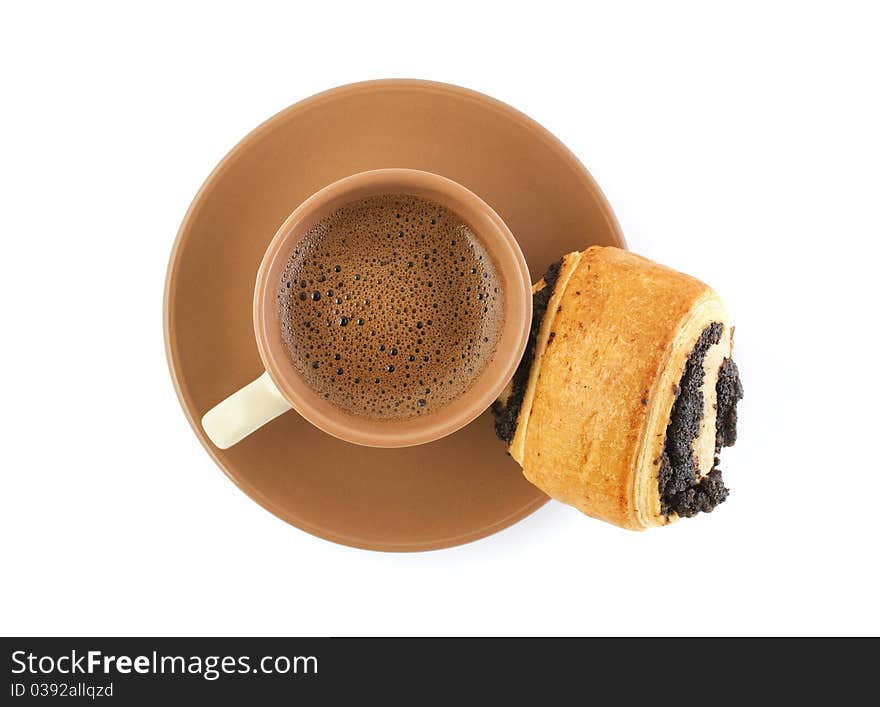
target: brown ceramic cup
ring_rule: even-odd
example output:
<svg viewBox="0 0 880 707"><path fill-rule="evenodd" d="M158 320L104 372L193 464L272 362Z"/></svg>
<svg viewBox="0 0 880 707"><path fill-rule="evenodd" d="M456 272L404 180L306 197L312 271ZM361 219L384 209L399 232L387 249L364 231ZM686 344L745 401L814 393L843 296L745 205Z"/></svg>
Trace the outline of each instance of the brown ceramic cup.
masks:
<svg viewBox="0 0 880 707"><path fill-rule="evenodd" d="M299 206L280 227L268 247L257 274L253 308L255 337L266 372L209 410L202 419L202 425L211 441L220 448L228 448L290 408L320 429L343 440L372 447L403 447L426 443L443 437L468 424L489 407L512 377L525 349L532 316L531 279L523 254L506 224L488 204L463 186L442 176L412 169L379 169L348 176L318 191ZM421 417L390 421L348 413L330 403L301 377L285 351L276 297L283 270L295 247L314 225L342 206L369 196L392 193L413 195L442 204L467 222L495 262L505 296L502 331L493 357L476 380L455 400Z"/></svg>

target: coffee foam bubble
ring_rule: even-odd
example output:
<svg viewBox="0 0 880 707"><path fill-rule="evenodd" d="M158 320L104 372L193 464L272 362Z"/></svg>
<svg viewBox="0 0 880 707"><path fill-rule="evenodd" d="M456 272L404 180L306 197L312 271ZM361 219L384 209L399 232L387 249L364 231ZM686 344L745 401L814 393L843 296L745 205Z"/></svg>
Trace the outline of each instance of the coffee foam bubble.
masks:
<svg viewBox="0 0 880 707"><path fill-rule="evenodd" d="M495 352L503 323L504 301L496 266L469 225L453 212L439 204L410 195L396 194L369 197L342 207L315 225L299 244L284 269L278 295L282 335L289 357L301 376L316 392L344 411L380 419L405 419L432 412L458 397L479 376Z"/></svg>

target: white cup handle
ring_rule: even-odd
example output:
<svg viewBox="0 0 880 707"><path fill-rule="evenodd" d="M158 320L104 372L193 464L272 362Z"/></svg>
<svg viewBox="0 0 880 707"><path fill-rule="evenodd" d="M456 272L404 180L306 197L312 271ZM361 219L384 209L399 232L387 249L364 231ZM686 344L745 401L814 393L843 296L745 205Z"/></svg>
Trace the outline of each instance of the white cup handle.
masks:
<svg viewBox="0 0 880 707"><path fill-rule="evenodd" d="M278 390L268 373L264 372L260 377L237 391L215 406L202 417L201 424L212 443L220 449L227 449L281 414L291 409L291 406Z"/></svg>

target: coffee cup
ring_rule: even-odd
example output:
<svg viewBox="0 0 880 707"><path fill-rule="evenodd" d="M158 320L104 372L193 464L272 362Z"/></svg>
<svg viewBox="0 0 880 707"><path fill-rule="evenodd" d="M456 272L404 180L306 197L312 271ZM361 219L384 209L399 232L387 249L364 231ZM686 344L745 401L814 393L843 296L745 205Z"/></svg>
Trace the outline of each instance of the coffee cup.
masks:
<svg viewBox="0 0 880 707"><path fill-rule="evenodd" d="M282 224L270 242L257 273L253 306L255 338L265 371L204 414L201 424L212 443L225 450L278 416L292 410L323 431L348 442L373 447L403 447L427 443L446 436L467 425L488 408L511 379L525 350L531 322L531 279L523 254L506 224L488 204L465 187L442 176L418 170L393 168L363 172L338 180L309 197ZM404 408L414 410L410 416L384 414L384 406L372 407L383 415L340 405L326 389L305 377L302 366L293 357L285 307L279 303L291 284L285 271L292 259L307 245L306 239L328 218L348 205L384 195L402 195L432 204L466 223L479 251L491 259L498 301L497 311L487 313L497 322L497 336L480 369L472 372L474 377L441 404L417 408L425 403L420 390L430 390L431 380L416 387L417 354L410 354L412 365L401 357L393 383L385 370L395 368L389 363L374 380L386 398L393 393L399 396ZM465 306L442 296L444 283L438 282L436 308ZM450 278L447 282L464 294L461 301L471 303L471 291ZM412 329L408 323L389 322L394 312L384 312L386 327ZM327 316L326 327L350 323L343 314L334 322ZM339 339L338 330L314 327L316 339L331 331ZM429 249L422 264L427 268L432 256ZM320 298L321 288L308 295ZM456 361L458 347L448 359ZM436 356L448 354L437 347ZM350 331L363 322L359 317ZM400 267L413 267L413 260ZM306 289L298 294L305 301ZM343 367L336 368L342 380ZM368 398L362 394L355 400Z"/></svg>

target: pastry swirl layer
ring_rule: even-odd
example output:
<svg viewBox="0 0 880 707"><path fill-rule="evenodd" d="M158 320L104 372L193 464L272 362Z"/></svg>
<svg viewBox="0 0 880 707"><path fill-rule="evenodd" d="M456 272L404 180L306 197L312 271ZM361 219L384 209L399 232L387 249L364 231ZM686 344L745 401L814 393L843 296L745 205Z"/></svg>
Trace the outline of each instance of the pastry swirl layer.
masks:
<svg viewBox="0 0 880 707"><path fill-rule="evenodd" d="M534 286L536 296L542 293L547 303L541 322L533 322L534 338L512 383L493 408L498 433L529 480L551 496L600 519L634 530L664 524L679 517L711 510L728 495L717 467L717 451L735 440L736 402L743 394L732 355L732 334L723 305L715 292L701 281L620 249L595 247L564 256L557 270Z"/></svg>

